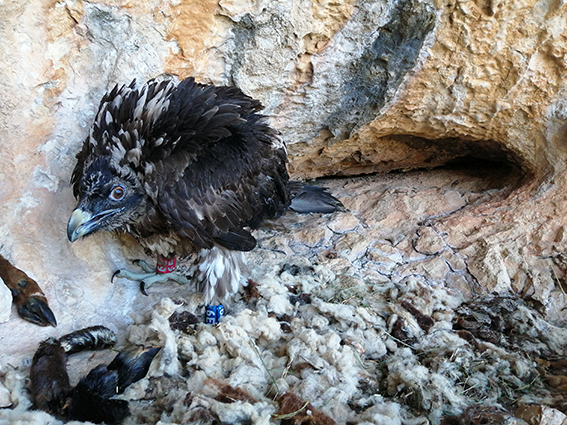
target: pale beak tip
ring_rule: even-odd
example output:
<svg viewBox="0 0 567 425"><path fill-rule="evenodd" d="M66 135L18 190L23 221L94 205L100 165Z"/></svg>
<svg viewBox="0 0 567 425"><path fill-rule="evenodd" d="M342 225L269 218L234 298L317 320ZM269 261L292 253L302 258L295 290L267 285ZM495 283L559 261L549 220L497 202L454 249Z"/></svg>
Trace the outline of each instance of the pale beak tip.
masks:
<svg viewBox="0 0 567 425"><path fill-rule="evenodd" d="M68 228L67 233L68 238L70 242L75 242L78 238L75 232Z"/></svg>
<svg viewBox="0 0 567 425"><path fill-rule="evenodd" d="M69 220L67 230L67 235L70 242L74 242L84 235L86 230L84 225L91 219L91 214L77 207L73 212Z"/></svg>

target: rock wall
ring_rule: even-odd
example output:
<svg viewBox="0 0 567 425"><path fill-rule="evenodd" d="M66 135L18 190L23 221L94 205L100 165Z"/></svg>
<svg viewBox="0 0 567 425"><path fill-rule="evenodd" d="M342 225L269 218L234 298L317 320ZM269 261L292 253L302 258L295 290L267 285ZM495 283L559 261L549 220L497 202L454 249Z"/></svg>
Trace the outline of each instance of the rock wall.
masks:
<svg viewBox="0 0 567 425"><path fill-rule="evenodd" d="M559 311L562 303L550 295L565 275L565 186L567 83L563 77L567 60L567 6L560 2L538 2L534 0L490 1L348 0L340 3L317 0L261 0L29 1L5 0L0 6L0 31L3 47L0 51L0 241L2 253L43 285L63 332L96 323L127 324L131 312L149 304L133 286L110 284L110 272L143 254L132 240L114 235L96 235L70 246L64 229L75 202L68 184L75 156L88 130L102 93L116 85L165 73L196 77L199 81L236 85L265 104L265 112L288 145L291 172L297 179L437 167L458 158L479 158L509 167L514 185L487 201L423 223L423 234L441 234L446 244L462 251L470 277L489 290L513 290L533 294L550 311ZM50 334L50 330L13 324L0 326L0 333L7 339L16 325L19 334L5 350L14 355Z"/></svg>

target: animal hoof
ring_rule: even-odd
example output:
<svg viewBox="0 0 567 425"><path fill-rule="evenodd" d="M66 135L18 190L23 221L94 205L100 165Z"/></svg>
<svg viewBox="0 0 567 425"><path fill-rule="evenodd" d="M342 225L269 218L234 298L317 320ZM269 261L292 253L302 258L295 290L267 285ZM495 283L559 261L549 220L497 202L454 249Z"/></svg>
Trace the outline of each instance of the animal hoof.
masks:
<svg viewBox="0 0 567 425"><path fill-rule="evenodd" d="M19 316L23 319L40 326L46 326L50 325L56 328L57 324L56 319L52 311L49 307L45 299L31 296L25 303L18 306L17 309Z"/></svg>

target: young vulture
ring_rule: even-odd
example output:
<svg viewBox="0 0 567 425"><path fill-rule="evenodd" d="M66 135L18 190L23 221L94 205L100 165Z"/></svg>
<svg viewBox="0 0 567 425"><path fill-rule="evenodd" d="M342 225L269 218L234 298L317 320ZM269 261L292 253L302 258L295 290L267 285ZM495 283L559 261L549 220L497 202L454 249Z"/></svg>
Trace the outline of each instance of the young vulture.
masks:
<svg viewBox="0 0 567 425"><path fill-rule="evenodd" d="M68 237L71 242L99 230L119 230L134 236L145 248L158 255L156 271L139 262L146 273L134 273L121 269L114 275L140 281L142 292L151 284L171 279L181 283L188 283L185 277L173 272L175 265L175 256L185 256L199 248L200 261L196 279L207 303L219 303L237 291L242 279L240 267L244 252L255 248L256 242L250 231L259 226L264 219L279 216L292 202L292 191L295 202L291 207L300 212L332 212L340 206L340 202L320 188L288 182L286 150L276 133L258 112L263 106L237 88L198 84L191 77L181 81L172 79L151 80L142 85L117 86L103 97L93 124L80 152L71 179L75 196L80 200L68 223Z"/></svg>

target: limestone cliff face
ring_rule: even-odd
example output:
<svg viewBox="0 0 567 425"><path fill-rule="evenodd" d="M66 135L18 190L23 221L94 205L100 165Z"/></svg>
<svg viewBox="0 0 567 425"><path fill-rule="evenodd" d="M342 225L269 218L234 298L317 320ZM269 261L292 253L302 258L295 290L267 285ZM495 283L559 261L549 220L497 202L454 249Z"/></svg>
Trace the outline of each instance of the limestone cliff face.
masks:
<svg viewBox="0 0 567 425"><path fill-rule="evenodd" d="M263 102L267 114L289 147L290 170L295 177L339 176L436 167L459 157L474 157L515 165L509 171L525 177L496 201L464 209L427 224L466 257L471 278L491 289L527 291L530 284L547 288L538 298L544 305L556 279L564 276L563 252L567 249L565 185L567 94L567 6L561 2L538 2L534 0L488 1L352 0L333 2L318 0L207 0L29 1L5 0L0 7L0 141L0 243L3 254L43 284L64 329L86 326L84 316L126 321L138 300L136 287L111 286L108 274L142 253L132 240L112 235L97 235L70 246L64 229L75 202L68 184L75 156L86 134L102 94L113 86L166 73L196 77L199 81L235 85ZM25 329L36 341L48 330Z"/></svg>

